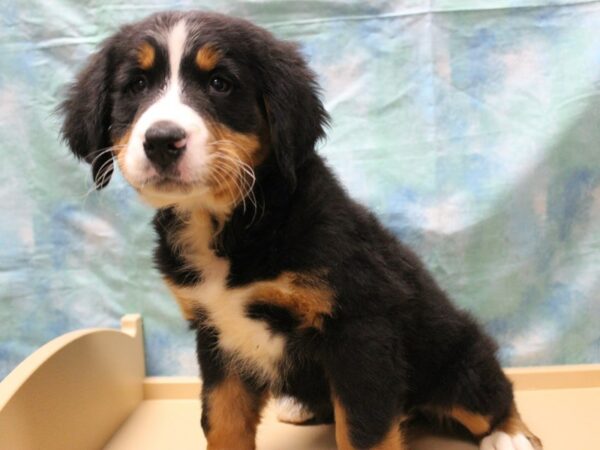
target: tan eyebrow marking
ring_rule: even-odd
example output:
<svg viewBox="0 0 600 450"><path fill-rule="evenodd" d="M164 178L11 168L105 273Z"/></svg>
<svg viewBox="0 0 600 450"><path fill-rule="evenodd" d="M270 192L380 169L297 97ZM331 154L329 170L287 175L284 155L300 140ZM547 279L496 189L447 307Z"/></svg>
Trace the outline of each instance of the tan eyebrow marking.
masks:
<svg viewBox="0 0 600 450"><path fill-rule="evenodd" d="M204 71L209 71L214 69L221 58L221 52L211 44L206 44L197 52L196 59L196 63L199 68Z"/></svg>
<svg viewBox="0 0 600 450"><path fill-rule="evenodd" d="M144 42L138 50L138 62L141 68L145 70L149 69L154 65L156 52L154 47L150 43Z"/></svg>

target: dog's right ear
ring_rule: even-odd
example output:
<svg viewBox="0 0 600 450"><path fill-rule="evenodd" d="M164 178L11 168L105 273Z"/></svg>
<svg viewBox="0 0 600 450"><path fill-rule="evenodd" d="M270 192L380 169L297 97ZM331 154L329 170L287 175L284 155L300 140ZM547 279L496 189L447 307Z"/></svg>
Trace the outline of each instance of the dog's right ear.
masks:
<svg viewBox="0 0 600 450"><path fill-rule="evenodd" d="M97 189L105 187L110 180L113 170L113 155L110 136L111 100L110 92L112 75L111 67L113 50L113 43L109 39L103 45L101 50L95 53L70 87L65 101L61 104L60 109L64 117L64 121L61 131L63 138L68 144L71 150L78 158L83 159L91 165L93 178Z"/></svg>

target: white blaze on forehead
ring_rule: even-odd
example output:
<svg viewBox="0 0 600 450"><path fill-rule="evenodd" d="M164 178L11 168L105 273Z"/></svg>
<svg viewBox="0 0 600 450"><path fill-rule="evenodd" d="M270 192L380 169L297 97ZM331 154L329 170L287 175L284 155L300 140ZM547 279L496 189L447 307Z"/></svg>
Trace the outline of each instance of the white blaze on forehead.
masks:
<svg viewBox="0 0 600 450"><path fill-rule="evenodd" d="M167 45L169 57L170 73L170 81L172 86L179 86L179 71L187 37L187 32L185 20L180 20L170 31L167 40Z"/></svg>

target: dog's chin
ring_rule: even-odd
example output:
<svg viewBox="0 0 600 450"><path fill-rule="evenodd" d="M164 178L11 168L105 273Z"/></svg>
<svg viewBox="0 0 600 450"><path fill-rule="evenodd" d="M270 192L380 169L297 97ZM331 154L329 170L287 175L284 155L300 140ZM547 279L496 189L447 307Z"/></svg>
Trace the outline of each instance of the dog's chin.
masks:
<svg viewBox="0 0 600 450"><path fill-rule="evenodd" d="M211 213L216 217L224 218L228 216L235 204L227 201L223 201L219 194L214 192L213 187L205 183L201 182L187 183L170 179L156 179L154 182L143 184L143 187L135 189L146 204L158 209L173 207L183 212L188 211L188 212L200 209Z"/></svg>
<svg viewBox="0 0 600 450"><path fill-rule="evenodd" d="M156 208L163 208L173 206L190 207L196 204L201 203L203 198L211 197L210 187L200 181L192 182L185 182L178 178L171 176L156 176L142 183L131 183L142 199L150 205Z"/></svg>

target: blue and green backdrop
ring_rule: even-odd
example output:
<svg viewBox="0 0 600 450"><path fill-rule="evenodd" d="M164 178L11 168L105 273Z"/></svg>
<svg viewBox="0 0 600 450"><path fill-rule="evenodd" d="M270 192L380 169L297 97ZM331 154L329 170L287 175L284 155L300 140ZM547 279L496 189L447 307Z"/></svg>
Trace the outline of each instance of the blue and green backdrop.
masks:
<svg viewBox="0 0 600 450"><path fill-rule="evenodd" d="M82 327L117 326L120 315L135 311L144 314L149 374L197 374L193 338L151 264L154 237L149 224L152 213L118 175L104 192L93 192L88 168L78 164L58 138L60 120L53 112L69 82L95 46L121 24L163 9L201 8L239 15L265 26L281 38L297 40L322 83L325 104L334 119L328 140L319 147L350 192L369 206L400 237L414 248L457 303L473 312L499 341L504 365L532 365L600 362L600 32L600 1L573 0L237 1L210 0L125 2L121 0L1 0L0 17L0 378L37 347L61 333Z"/></svg>

